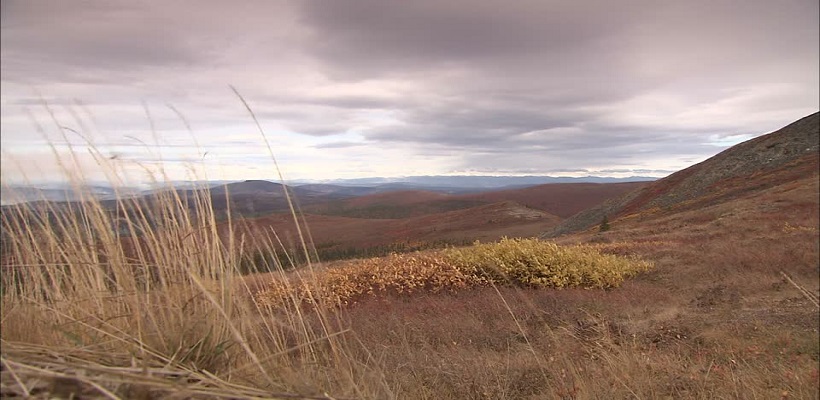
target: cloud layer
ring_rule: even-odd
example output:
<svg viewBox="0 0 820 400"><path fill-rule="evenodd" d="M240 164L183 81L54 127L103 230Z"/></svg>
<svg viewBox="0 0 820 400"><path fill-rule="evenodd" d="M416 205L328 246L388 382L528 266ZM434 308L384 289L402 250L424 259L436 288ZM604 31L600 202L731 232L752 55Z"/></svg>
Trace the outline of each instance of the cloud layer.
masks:
<svg viewBox="0 0 820 400"><path fill-rule="evenodd" d="M816 1L585 1L581 2L429 0L396 3L378 0L338 1L147 2L101 1L2 1L2 79L3 179L52 179L59 168L53 159L92 144L104 157L137 174L161 162L178 178L195 165L214 179L274 178L268 151L247 111L228 85L236 87L253 109L289 178L321 178L466 173L497 174L663 175L713 155L727 146L777 128L819 109L818 5ZM85 150L77 152L87 166L97 164Z"/></svg>

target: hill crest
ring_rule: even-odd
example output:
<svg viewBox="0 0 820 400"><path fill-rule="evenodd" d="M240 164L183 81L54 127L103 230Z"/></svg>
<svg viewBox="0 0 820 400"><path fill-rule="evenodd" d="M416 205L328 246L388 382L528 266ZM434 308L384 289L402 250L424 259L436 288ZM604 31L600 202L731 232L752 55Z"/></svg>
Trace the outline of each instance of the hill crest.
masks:
<svg viewBox="0 0 820 400"><path fill-rule="evenodd" d="M606 216L611 220L628 215L651 210L674 212L728 200L744 194L764 189L818 173L818 152L820 148L820 133L818 127L818 113L814 113L775 131L736 145L704 161L640 188L575 215L544 235L552 237L587 229L597 224Z"/></svg>

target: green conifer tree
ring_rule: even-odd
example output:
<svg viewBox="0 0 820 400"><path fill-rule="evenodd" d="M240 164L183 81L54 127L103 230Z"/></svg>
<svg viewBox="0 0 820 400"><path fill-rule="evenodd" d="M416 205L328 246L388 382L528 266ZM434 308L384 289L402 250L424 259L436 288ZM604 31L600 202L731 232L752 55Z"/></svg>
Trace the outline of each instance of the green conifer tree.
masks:
<svg viewBox="0 0 820 400"><path fill-rule="evenodd" d="M611 227L609 223L608 218L607 216L604 216L599 226L599 232L605 232L611 229Z"/></svg>

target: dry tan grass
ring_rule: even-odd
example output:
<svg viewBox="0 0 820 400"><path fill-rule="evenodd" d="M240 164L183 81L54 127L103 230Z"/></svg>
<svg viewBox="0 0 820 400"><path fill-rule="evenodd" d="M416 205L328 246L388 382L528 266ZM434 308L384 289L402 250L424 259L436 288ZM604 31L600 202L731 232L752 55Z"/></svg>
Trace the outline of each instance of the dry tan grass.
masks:
<svg viewBox="0 0 820 400"><path fill-rule="evenodd" d="M621 287L605 291L572 289L552 290L476 288L451 294L395 296L365 301L345 311L351 327L390 373L385 376L401 397L416 398L795 398L818 399L820 350L819 319L813 304L780 274L782 270L808 293L820 294L820 238L815 228L819 226L817 175L732 202L669 216L613 221L613 230L602 234L594 231L557 240L565 244L589 243L608 254L637 255L655 262L656 268L623 283Z"/></svg>
<svg viewBox="0 0 820 400"><path fill-rule="evenodd" d="M817 232L807 229L782 229L787 220L793 226L811 226L804 217L786 214L770 223L771 214L752 221L739 203L731 215L720 218L724 210L702 210L716 218L683 215L632 225L616 222L611 233L562 238L567 243L587 242L604 253L641 256L654 261L656 268L607 291L578 289L555 290L458 286L458 292L429 290L428 283L453 273L452 265L439 261L435 270L428 258L409 255L337 265L316 270L337 271L336 279L372 276L373 268L393 265L397 277L417 265L418 289L408 296L391 290L342 310L297 307L304 299L295 296L285 309L256 308L248 299L264 273L240 280L230 265L238 259L224 240L197 236L196 243L212 243L212 253L192 253L184 241L194 240L182 226L167 237L146 238L141 252L127 245L122 250L144 255L144 260L129 258L114 271L118 285L115 291L98 283L110 262L74 265L81 274L63 275L60 269L45 266L69 263L71 259L96 260L80 235L66 242L47 236L55 227L22 236L43 238L27 241L20 238L13 253L51 278L28 272L19 277L34 291L6 293L3 299L4 391L38 395L79 393L87 396L162 397L179 392L181 397L315 397L413 398L817 398L817 318L804 297L778 275L781 269L808 291L816 291ZM147 293L135 275L133 265L158 265L160 259L178 269L159 269L155 278L166 283ZM223 266L224 271L185 267L204 262ZM93 248L119 250L115 242ZM302 278L308 282L313 274L304 269ZM391 272L378 270L379 280Z"/></svg>
<svg viewBox="0 0 820 400"><path fill-rule="evenodd" d="M2 271L2 395L125 398L175 397L180 398L330 398L327 392L339 397L380 397L385 388L379 385L372 366L352 355L351 348L360 346L338 322L331 308L270 310L249 301L253 288L240 278L239 267L247 248L244 237L226 236L219 231L207 188L187 196L172 190L159 193L150 201L123 198L110 208L90 197L83 202L61 204L44 202L37 206L22 204L2 209L3 244ZM100 155L99 163L117 183L117 168ZM85 183L81 174L67 174L78 190ZM255 241L269 251L277 250L275 241ZM282 265L259 265L266 271L282 271ZM78 166L66 166L66 171L76 171ZM366 378L371 384L359 384Z"/></svg>

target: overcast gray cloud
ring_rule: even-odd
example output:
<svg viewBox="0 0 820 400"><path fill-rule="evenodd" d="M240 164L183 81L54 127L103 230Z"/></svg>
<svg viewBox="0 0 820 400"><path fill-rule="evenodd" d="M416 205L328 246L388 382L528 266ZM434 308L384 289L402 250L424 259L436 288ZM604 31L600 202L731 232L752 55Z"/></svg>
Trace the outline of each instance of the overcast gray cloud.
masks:
<svg viewBox="0 0 820 400"><path fill-rule="evenodd" d="M288 178L317 178L473 173L496 174L663 175L707 158L735 143L772 130L819 109L818 3L812 0L624 1L520 1L428 0L406 1L112 1L2 0L2 115L3 179L54 179L58 168L51 158L90 143L136 177L163 159L171 174L187 175L186 162L193 163L212 179L274 178L264 143L247 112L227 85L234 85L252 106ZM97 165L87 151L79 151L84 167Z"/></svg>

